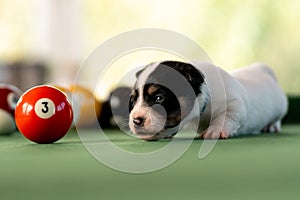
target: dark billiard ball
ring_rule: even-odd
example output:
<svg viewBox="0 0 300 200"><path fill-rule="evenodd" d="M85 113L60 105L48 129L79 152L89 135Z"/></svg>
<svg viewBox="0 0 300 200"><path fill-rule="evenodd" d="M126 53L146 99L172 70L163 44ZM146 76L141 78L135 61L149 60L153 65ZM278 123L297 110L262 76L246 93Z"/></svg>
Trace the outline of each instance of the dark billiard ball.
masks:
<svg viewBox="0 0 300 200"><path fill-rule="evenodd" d="M30 89L22 95L17 103L15 112L15 116L16 124L20 132L28 139L34 142L39 143L52 143L64 137L70 128L73 120L73 112L71 104L67 97L63 92L56 88L51 86L45 85L41 85Z"/></svg>
<svg viewBox="0 0 300 200"><path fill-rule="evenodd" d="M11 133L15 131L16 127L14 119L14 115L16 104L18 100L22 93L21 90L14 86L10 84L0 84L0 135L6 135Z"/></svg>
<svg viewBox="0 0 300 200"><path fill-rule="evenodd" d="M129 101L131 93L131 88L125 86L122 86L115 88L111 93L109 97L105 103L104 101L104 103L101 115L100 115L98 120L101 127L105 129L108 128L118 128L125 132L129 130L128 124L129 118Z"/></svg>

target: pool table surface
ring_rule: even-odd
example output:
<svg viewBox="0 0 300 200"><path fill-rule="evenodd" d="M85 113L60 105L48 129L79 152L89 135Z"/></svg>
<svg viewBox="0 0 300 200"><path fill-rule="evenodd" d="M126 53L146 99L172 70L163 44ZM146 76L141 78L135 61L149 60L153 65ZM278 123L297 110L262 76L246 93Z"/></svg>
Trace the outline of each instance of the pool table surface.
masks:
<svg viewBox="0 0 300 200"><path fill-rule="evenodd" d="M170 199L174 200L181 199L223 199L265 199L299 199L300 193L300 124L285 124L280 134L273 133L233 138L225 140L219 140L209 155L203 159L198 158L199 149L204 140L195 140L185 153L177 161L165 168L150 173L134 174L121 172L107 167L92 156L85 148L75 130L71 130L64 138L53 144L36 144L28 140L17 132L9 136L0 136L0 199L105 199L143 200L150 199ZM105 132L113 143L125 149L141 151L164 146L167 141L148 142L126 136L118 130L107 130ZM87 134L99 131L88 129Z"/></svg>

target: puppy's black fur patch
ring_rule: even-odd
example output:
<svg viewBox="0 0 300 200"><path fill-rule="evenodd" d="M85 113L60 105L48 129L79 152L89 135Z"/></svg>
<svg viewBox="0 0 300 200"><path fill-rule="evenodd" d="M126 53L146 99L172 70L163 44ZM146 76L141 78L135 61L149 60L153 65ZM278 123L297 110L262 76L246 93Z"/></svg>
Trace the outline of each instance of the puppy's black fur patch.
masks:
<svg viewBox="0 0 300 200"><path fill-rule="evenodd" d="M193 89L197 97L201 92L200 88L201 86L204 82L204 75L192 65L191 64L177 61L165 61L161 63L160 64L160 65L164 65L174 69L184 76L188 82L189 82Z"/></svg>
<svg viewBox="0 0 300 200"><path fill-rule="evenodd" d="M139 94L138 89L137 90L136 85L130 97L129 102L129 113L130 113L134 106L138 98Z"/></svg>
<svg viewBox="0 0 300 200"><path fill-rule="evenodd" d="M159 114L164 115L165 111L167 115L166 125L165 123L165 128L171 128L178 125L180 123L181 119L180 105L178 100L173 92L169 89L161 85L157 84L146 84L144 87L143 91L144 105L147 106L151 107ZM154 87L156 91L152 92L149 92L152 87ZM159 107L160 106L156 107L153 105L159 105L163 107L164 111Z"/></svg>
<svg viewBox="0 0 300 200"><path fill-rule="evenodd" d="M154 71L149 75L148 79L149 83L151 79L154 79L159 82L169 82L169 84L176 86L177 84L179 89L181 88L181 93L183 94L186 89L182 85L178 85L181 83L178 83L176 79L174 79L164 72L164 69L160 66L166 66L171 68L175 70L181 74L188 82L193 89L195 96L198 96L201 92L201 86L204 82L204 75L199 71L192 65L191 64L177 61L165 61L160 63ZM129 110L130 112L133 108L134 104L137 99L139 95L137 86L135 84L134 89L134 90L130 99ZM140 75L144 70L144 68L136 73L136 74L137 79ZM192 95L187 95L190 96Z"/></svg>

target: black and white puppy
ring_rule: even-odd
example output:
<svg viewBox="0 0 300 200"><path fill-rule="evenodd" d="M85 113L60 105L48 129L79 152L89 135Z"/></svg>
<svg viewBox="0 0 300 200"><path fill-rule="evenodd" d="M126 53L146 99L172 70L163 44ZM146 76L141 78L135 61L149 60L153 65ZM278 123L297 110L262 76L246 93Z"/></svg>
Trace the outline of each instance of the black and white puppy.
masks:
<svg viewBox="0 0 300 200"><path fill-rule="evenodd" d="M266 65L259 63L234 71L230 74L221 69L209 63L201 62L197 62L187 63L175 61L163 61L165 62L152 63L148 65L136 74L137 78L130 100L129 111L129 126L132 132L141 138L147 140L155 140L172 137L188 122L192 121L196 118L200 118L200 122L197 130L201 138L208 138L212 139L225 138L245 134L256 134L263 131L268 132L280 132L281 120L287 112L287 100L286 96L279 86L273 71Z"/></svg>

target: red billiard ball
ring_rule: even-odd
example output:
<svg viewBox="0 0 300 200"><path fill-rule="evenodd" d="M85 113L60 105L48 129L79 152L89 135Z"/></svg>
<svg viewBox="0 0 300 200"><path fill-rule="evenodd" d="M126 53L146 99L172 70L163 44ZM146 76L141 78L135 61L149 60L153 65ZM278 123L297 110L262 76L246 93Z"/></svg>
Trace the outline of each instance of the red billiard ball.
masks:
<svg viewBox="0 0 300 200"><path fill-rule="evenodd" d="M25 137L34 142L39 143L52 143L64 137L70 128L73 120L73 114L72 107L67 97L63 92L58 89L54 87L45 85L41 85L28 90L22 95L17 103L15 112L15 116L16 124L19 130Z"/></svg>
<svg viewBox="0 0 300 200"><path fill-rule="evenodd" d="M0 84L0 135L6 135L11 133L15 131L16 127L14 119L14 115L16 104L18 100L22 93L21 90L14 86L10 84Z"/></svg>

